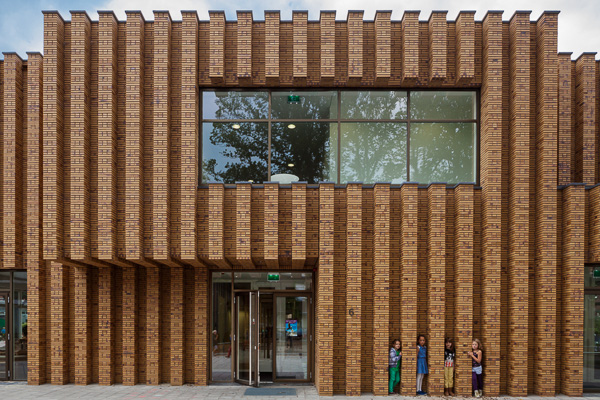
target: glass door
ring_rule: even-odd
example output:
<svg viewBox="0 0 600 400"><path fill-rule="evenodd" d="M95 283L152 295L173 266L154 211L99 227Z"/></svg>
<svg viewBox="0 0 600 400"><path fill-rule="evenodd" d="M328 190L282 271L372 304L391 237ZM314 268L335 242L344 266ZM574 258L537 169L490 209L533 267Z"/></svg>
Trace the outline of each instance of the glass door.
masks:
<svg viewBox="0 0 600 400"><path fill-rule="evenodd" d="M585 265L585 270L584 313L584 335L583 358L583 385L585 390L590 391L598 391L600 388L600 265Z"/></svg>
<svg viewBox="0 0 600 400"><path fill-rule="evenodd" d="M234 343L236 356L235 367L235 380L243 384L258 386L259 382L258 375L258 307L259 303L258 298L258 292L253 291L247 292L236 292L234 300L234 307L235 311L236 327L234 335Z"/></svg>
<svg viewBox="0 0 600 400"><path fill-rule="evenodd" d="M9 351L10 347L9 344L10 334L8 321L9 306L8 308L9 301L9 297L8 293L0 292L0 380L6 380L10 379L9 370Z"/></svg>
<svg viewBox="0 0 600 400"><path fill-rule="evenodd" d="M264 293L260 292L259 319L259 353L258 357L259 369L259 382L273 382L273 320L274 314L273 293Z"/></svg>
<svg viewBox="0 0 600 400"><path fill-rule="evenodd" d="M297 294L281 294L276 296L276 333L275 352L276 356L275 379L281 381L308 381L312 378L309 369L309 356L312 343L312 335L309 323L309 314L311 298L306 292Z"/></svg>

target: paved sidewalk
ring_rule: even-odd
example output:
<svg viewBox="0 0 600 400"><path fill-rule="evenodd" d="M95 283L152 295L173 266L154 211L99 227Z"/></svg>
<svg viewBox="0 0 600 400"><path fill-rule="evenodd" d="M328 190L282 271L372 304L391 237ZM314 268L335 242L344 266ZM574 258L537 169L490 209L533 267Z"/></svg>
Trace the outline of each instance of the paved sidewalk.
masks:
<svg viewBox="0 0 600 400"><path fill-rule="evenodd" d="M248 387L234 384L220 385L212 385L205 387L187 385L176 387L168 385L152 386L140 385L132 386L115 385L107 387L95 384L86 386L65 385L61 386L48 385L32 386L21 383L14 383L4 384L0 383L0 399L5 400L72 399L82 400L87 399L171 399L175 400L194 399L236 399L259 400L265 399L272 400L292 400L305 399L309 400L326 399L350 399L350 397L343 396L323 397L318 396L315 386L311 385L289 385L281 384L264 386L266 388L291 388L296 389L296 396L252 396L244 395ZM562 395L553 398L563 400L600 400L600 394L589 394L582 398L567 397ZM449 399L444 397L418 397L419 400L444 400ZM402 400L413 400L417 398L394 395L388 398ZM385 397L376 397L369 394L363 394L360 399L381 399ZM527 400L546 400L553 399L547 397L529 396ZM508 400L513 398L503 396L499 399ZM484 398L484 400L491 400L491 398ZM460 399L458 396L453 399Z"/></svg>

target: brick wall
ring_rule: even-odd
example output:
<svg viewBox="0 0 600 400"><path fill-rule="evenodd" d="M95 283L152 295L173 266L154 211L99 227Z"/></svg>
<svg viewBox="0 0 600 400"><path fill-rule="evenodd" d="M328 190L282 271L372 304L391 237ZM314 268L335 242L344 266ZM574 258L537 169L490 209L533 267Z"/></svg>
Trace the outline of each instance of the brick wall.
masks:
<svg viewBox="0 0 600 400"><path fill-rule="evenodd" d="M68 22L55 12L44 12L44 55L6 53L0 63L0 268L27 268L29 299L29 383L208 384L208 271L212 269L316 269L315 384L321 394L386 394L388 341L397 337L403 341L402 394L414 394L417 332L428 337L430 372L425 385L432 394L442 393L442 337L453 336L458 350L456 377L458 393L470 394L469 360L464 354L474 336L483 340L486 395L582 394L582 263L600 261L600 212L599 169L600 65L589 52L572 61L570 54L557 54L557 13L547 12L533 22L528 12L518 12L504 22L501 12L490 12L479 22L472 12L462 12L451 22L445 12L433 12L427 21L419 21L419 12L408 11L396 22L389 11L376 12L374 21L366 21L362 12L350 12L347 19L335 21L335 12L323 11L316 22L305 12L294 12L291 21L281 21L279 12L266 11L264 21L239 11L237 21L226 20L223 12L211 12L209 21L199 21L196 12L183 12L181 22L158 10L149 22L138 12L128 12L126 21L118 21L112 12L101 12L95 22L84 12L73 12ZM199 185L199 128L200 90L208 88L469 88L480 92L479 185L346 185Z"/></svg>

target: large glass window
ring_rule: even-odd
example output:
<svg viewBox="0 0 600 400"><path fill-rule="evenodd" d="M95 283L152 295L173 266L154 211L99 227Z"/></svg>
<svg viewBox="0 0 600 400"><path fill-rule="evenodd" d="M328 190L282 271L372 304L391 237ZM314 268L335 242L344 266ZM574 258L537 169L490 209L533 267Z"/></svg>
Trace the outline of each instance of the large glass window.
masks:
<svg viewBox="0 0 600 400"><path fill-rule="evenodd" d="M214 181L227 183L276 181L282 183L301 181L316 183L323 181L372 183L379 182L401 183L407 181L423 183L440 182L452 183L477 182L477 93L470 91L349 91L311 91L203 92L202 154L202 182Z"/></svg>

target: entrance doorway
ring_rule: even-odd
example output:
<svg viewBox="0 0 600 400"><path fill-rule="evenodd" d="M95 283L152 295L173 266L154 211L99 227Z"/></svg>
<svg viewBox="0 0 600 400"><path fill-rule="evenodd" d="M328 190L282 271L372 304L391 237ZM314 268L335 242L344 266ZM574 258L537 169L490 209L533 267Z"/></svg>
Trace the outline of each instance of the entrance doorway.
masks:
<svg viewBox="0 0 600 400"><path fill-rule="evenodd" d="M584 326L583 377L583 383L585 391L600 391L600 265L586 265L585 270L584 313Z"/></svg>
<svg viewBox="0 0 600 400"><path fill-rule="evenodd" d="M237 272L233 273L213 272L212 314L213 340L212 375L213 381L233 380L241 384L257 386L262 383L277 382L308 382L312 381L313 359L313 323L312 273L308 272L281 273L253 272ZM232 291L230 344L219 342L219 331L224 332L223 339L227 339L228 296L224 289L230 275ZM222 379L228 377L223 357L231 359L231 379Z"/></svg>
<svg viewBox="0 0 600 400"><path fill-rule="evenodd" d="M26 271L0 271L0 381L11 380L27 380L27 294Z"/></svg>

